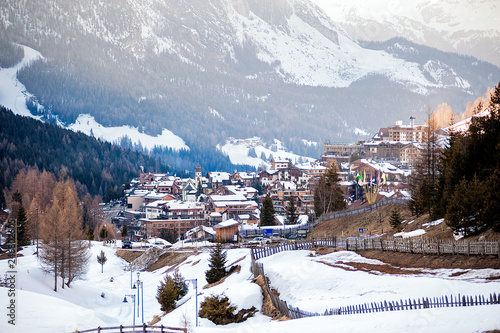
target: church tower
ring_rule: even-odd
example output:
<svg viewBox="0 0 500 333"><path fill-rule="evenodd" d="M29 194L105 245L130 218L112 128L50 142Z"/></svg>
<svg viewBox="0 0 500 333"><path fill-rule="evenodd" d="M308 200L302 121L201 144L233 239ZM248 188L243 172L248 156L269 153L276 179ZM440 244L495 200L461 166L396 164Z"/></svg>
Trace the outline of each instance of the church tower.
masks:
<svg viewBox="0 0 500 333"><path fill-rule="evenodd" d="M198 187L198 184L201 183L202 183L202 178L201 167L198 162L198 164L195 169L195 177L196 187Z"/></svg>

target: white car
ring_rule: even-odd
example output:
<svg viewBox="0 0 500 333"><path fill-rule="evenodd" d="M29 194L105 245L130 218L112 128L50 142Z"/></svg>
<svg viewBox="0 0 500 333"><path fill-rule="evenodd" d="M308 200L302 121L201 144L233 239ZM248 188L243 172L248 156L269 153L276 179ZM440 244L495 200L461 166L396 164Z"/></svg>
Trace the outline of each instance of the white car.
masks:
<svg viewBox="0 0 500 333"><path fill-rule="evenodd" d="M261 237L256 237L254 238L247 243L250 245L263 245L271 243L271 241L269 239Z"/></svg>

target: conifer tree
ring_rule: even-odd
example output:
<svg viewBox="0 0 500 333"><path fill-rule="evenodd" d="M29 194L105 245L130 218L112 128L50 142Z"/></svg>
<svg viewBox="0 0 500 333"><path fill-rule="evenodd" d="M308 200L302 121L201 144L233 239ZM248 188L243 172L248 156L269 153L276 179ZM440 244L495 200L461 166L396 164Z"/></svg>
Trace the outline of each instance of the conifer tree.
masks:
<svg viewBox="0 0 500 333"><path fill-rule="evenodd" d="M227 259L227 253L222 250L222 246L220 243L211 249L209 264L209 270L205 271L206 279L209 284L214 283L226 276L226 269L225 267Z"/></svg>
<svg viewBox="0 0 500 333"><path fill-rule="evenodd" d="M100 253L97 257L97 260L100 265L101 265L101 273L103 273L103 267L107 260L107 258L103 250L102 249Z"/></svg>
<svg viewBox="0 0 500 333"><path fill-rule="evenodd" d="M88 243L89 247L90 247L92 239L93 241L94 239L94 230L92 226L88 225L85 230L85 235L86 239L90 242Z"/></svg>
<svg viewBox="0 0 500 333"><path fill-rule="evenodd" d="M298 216L299 217L297 213L295 204L295 200L293 196L291 196L287 206L286 215L286 224L292 225L297 224L298 220Z"/></svg>
<svg viewBox="0 0 500 333"><path fill-rule="evenodd" d="M26 246L31 244L29 235L28 234L28 228L26 212L22 204L18 207L16 219L17 219L17 237L18 245L19 247Z"/></svg>
<svg viewBox="0 0 500 333"><path fill-rule="evenodd" d="M390 217L390 225L395 229L399 229L401 226L402 219L399 212L398 208L393 208L395 209L392 209Z"/></svg>
<svg viewBox="0 0 500 333"><path fill-rule="evenodd" d="M125 223L122 227L121 234L122 238L124 238L128 236L128 229Z"/></svg>
<svg viewBox="0 0 500 333"><path fill-rule="evenodd" d="M108 238L108 233L105 225L103 225L99 233L99 237L104 240Z"/></svg>
<svg viewBox="0 0 500 333"><path fill-rule="evenodd" d="M30 245L30 240L27 220L26 211L23 205L22 195L19 191L13 192L12 199L11 216L16 220L16 224L17 240L18 248L20 249L24 246Z"/></svg>
<svg viewBox="0 0 500 333"><path fill-rule="evenodd" d="M72 281L85 273L89 257L87 247L84 242L84 237L82 229L82 214L79 200L74 182L70 178L57 183L54 190L53 203L48 212L44 217L41 229L41 237L43 241L39 258L42 268L46 271L54 274L54 291L57 291L57 283L58 277L61 277L61 286L63 289L65 284L69 287Z"/></svg>
<svg viewBox="0 0 500 333"><path fill-rule="evenodd" d="M5 209L6 205L5 194L4 195L4 190L1 184L0 185L0 210L1 210Z"/></svg>
<svg viewBox="0 0 500 333"><path fill-rule="evenodd" d="M464 178L456 187L448 206L447 213L445 217L446 222L456 234L462 233L465 237L483 230L485 228L484 221L482 218L484 210L484 193L486 193L484 184L476 177L471 181L469 181Z"/></svg>
<svg viewBox="0 0 500 333"><path fill-rule="evenodd" d="M160 285L157 290L156 300L160 303L162 311L168 312L176 308L176 302L184 296L187 292L184 286L185 281L182 275L176 270L173 275L173 277L167 275L164 280L160 282Z"/></svg>
<svg viewBox="0 0 500 333"><path fill-rule="evenodd" d="M197 185L196 198L199 198L200 195L203 194L203 189L202 185L201 180L200 180Z"/></svg>
<svg viewBox="0 0 500 333"><path fill-rule="evenodd" d="M338 175L337 166L333 165L319 178L317 186L314 189L314 194L313 196L314 200L315 214L317 218L324 213L341 210L345 209L346 205L343 192L339 184L340 179Z"/></svg>
<svg viewBox="0 0 500 333"><path fill-rule="evenodd" d="M270 226L275 225L274 218L275 214L275 210L273 204L273 202L271 198L268 193L265 198L263 202L261 211L260 216L260 226Z"/></svg>
<svg viewBox="0 0 500 333"><path fill-rule="evenodd" d="M489 188L486 197L484 217L485 223L495 231L498 232L500 231L500 169L496 169L486 182L486 184L489 184Z"/></svg>

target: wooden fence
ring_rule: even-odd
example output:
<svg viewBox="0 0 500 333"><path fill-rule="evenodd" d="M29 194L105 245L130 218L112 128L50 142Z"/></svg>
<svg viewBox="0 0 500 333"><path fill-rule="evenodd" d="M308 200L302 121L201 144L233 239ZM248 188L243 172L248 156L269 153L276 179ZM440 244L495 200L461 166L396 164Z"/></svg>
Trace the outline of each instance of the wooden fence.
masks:
<svg viewBox="0 0 500 333"><path fill-rule="evenodd" d="M183 328L167 327L162 325L158 326L150 326L143 324L144 325L126 326L121 325L116 327L98 327L93 329L83 330L77 330L74 332L81 333L88 333L93 332L102 333L100 332L107 333L134 333L132 332L141 333L147 333L145 332L152 333L176 333L180 332L187 333L187 329Z"/></svg>
<svg viewBox="0 0 500 333"><path fill-rule="evenodd" d="M384 199L377 202L372 205L366 203L366 207L348 211L348 210L343 211L331 212L322 214L319 218L319 222L324 221L331 220L347 216L352 216L362 214L374 209L387 205L394 204L402 205L406 206L408 203L408 199L395 198L390 199Z"/></svg>
<svg viewBox="0 0 500 333"><path fill-rule="evenodd" d="M303 311L297 308L293 308L288 311L296 318L300 318L325 315L343 315L392 311L412 310L433 308L454 307L466 307L484 305L500 304L500 294L493 293L486 297L482 295L470 296L463 295L453 296L445 296L430 298L423 298L415 300L407 299L406 300L394 301L372 302L353 306L349 306L326 310L323 314Z"/></svg>
<svg viewBox="0 0 500 333"><path fill-rule="evenodd" d="M410 299L395 301L374 302L350 306L328 309L323 313L317 313L305 311L288 305L286 301L281 300L278 296L271 292L268 279L265 274L263 265L252 259L252 272L255 277L262 275L264 278L266 291L270 295L273 305L278 309L281 314L294 319L318 316L335 315L343 315L380 312L389 311L397 311L449 307L463 307L485 305L500 304L500 294L490 294L488 298L482 295L468 296L464 295L452 296L445 296L430 298Z"/></svg>
<svg viewBox="0 0 500 333"><path fill-rule="evenodd" d="M455 255L494 255L500 258L500 241L468 241L462 240L460 241L431 239L415 237L411 238L387 237L375 237L369 238L351 237L333 236L330 238L314 238L313 240L301 241L273 246L267 246L260 248L252 248L252 257L256 260L281 252L285 251L307 249L319 246L336 248L334 247L340 247L350 251L376 250L411 253L430 254L440 255L444 254Z"/></svg>

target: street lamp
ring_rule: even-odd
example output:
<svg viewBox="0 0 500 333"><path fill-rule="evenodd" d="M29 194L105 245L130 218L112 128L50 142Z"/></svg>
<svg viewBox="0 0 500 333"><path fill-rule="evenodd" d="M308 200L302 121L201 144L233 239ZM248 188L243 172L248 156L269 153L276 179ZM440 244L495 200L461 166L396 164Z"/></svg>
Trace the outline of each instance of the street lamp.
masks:
<svg viewBox="0 0 500 333"><path fill-rule="evenodd" d="M186 282L190 282L194 284L195 290L195 301L196 303L195 308L196 314L195 312L196 318L196 327L198 327L198 305L197 288L197 279L188 279L184 281Z"/></svg>
<svg viewBox="0 0 500 333"><path fill-rule="evenodd" d="M143 309L144 305L143 298L143 282L140 281L140 272L137 272L137 280L136 285L133 286L133 289L137 289L137 306L138 310L137 313L137 317L139 317L139 304L141 304L142 309L141 314L142 312L142 321L144 324L144 316ZM141 292L142 297L141 295L142 300L140 302L140 296L139 292Z"/></svg>
<svg viewBox="0 0 500 333"><path fill-rule="evenodd" d="M127 298L128 297L132 297L133 303L134 303L133 306L133 319L134 333L135 331L135 294L126 294L124 298L123 303L128 303Z"/></svg>

